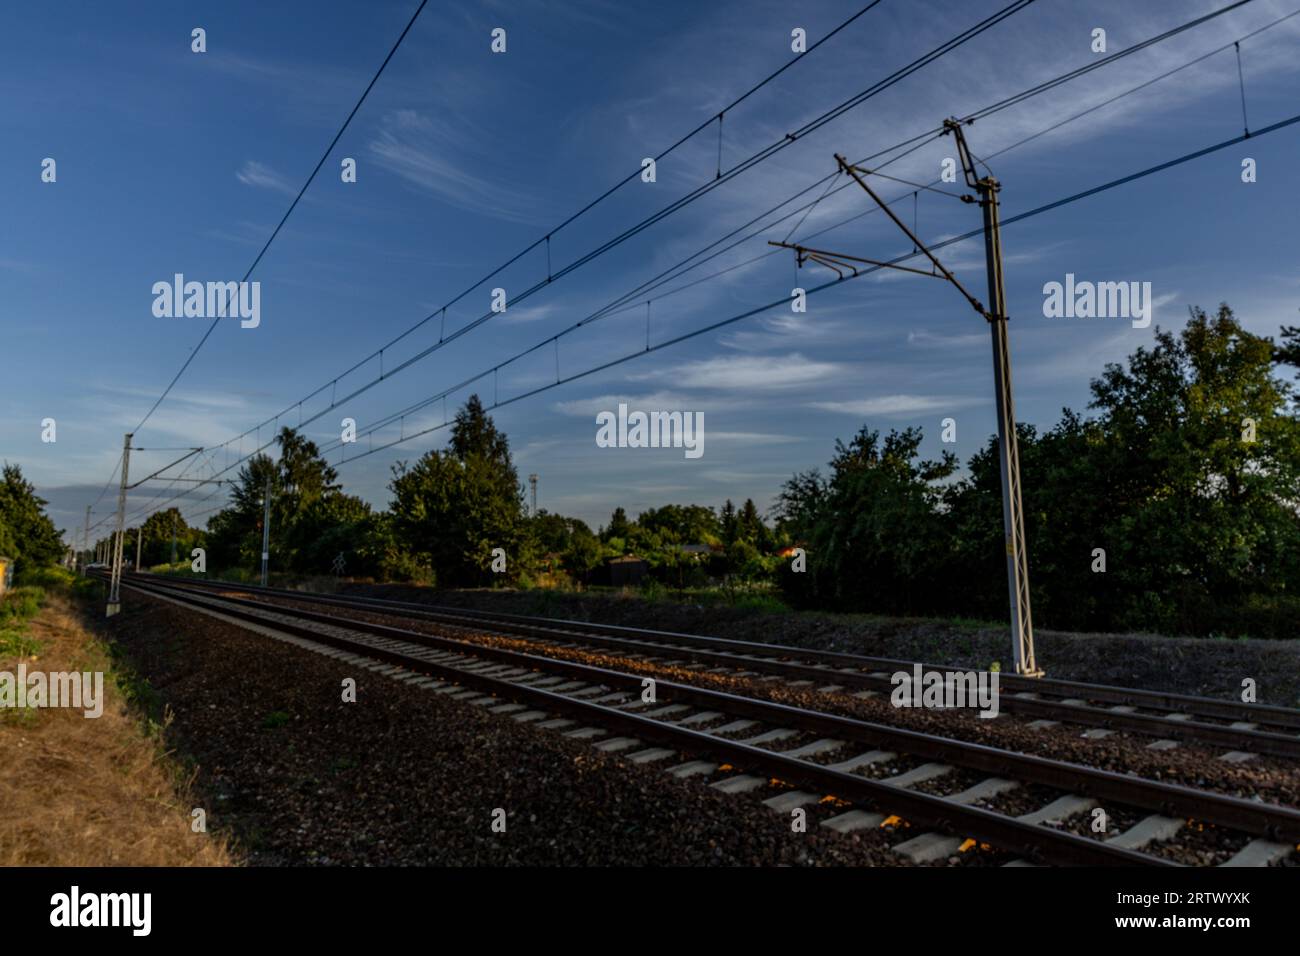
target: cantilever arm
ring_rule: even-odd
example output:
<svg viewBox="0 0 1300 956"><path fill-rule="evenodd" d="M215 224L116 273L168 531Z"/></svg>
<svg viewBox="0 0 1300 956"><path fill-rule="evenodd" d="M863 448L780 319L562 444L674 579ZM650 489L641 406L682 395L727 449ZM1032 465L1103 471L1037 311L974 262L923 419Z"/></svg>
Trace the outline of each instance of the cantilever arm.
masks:
<svg viewBox="0 0 1300 956"><path fill-rule="evenodd" d="M806 260L817 262L839 272L836 266L841 265L852 270L856 275L859 271L851 264L856 263L870 264L877 267L894 269L927 277L942 279L946 277L936 273L884 261L815 249L785 242L769 241L769 245L792 249L797 252L800 264Z"/></svg>
<svg viewBox="0 0 1300 956"><path fill-rule="evenodd" d="M190 450L187 454L165 466L147 477L125 487L130 489L134 489L145 482L158 476L164 471L204 450L201 446Z"/></svg>
<svg viewBox="0 0 1300 956"><path fill-rule="evenodd" d="M851 164L842 155L834 154L841 169L853 178L914 244L917 249L924 254L951 284L963 295L976 311L988 320L993 319L980 300L973 296L872 189L860 175L863 170Z"/></svg>

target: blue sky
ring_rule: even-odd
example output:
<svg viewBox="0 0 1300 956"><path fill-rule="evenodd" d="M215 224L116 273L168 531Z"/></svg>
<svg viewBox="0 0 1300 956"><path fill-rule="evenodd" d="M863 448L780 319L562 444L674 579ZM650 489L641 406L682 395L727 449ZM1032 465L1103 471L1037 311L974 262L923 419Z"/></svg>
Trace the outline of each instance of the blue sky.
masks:
<svg viewBox="0 0 1300 956"><path fill-rule="evenodd" d="M172 278L231 281L243 275L416 7L411 0L270 4L229 1L5 5L0 21L5 228L0 233L5 414L0 417L0 455L22 465L73 540L113 469L123 442L203 335L206 319L154 317L151 285ZM140 447L218 446L317 389L461 292L791 58L790 30L803 27L811 44L863 6L862 2L570 3L430 3L252 277L261 282L261 326L251 330L225 319L135 441ZM539 504L599 525L613 508L753 498L765 509L791 472L820 464L859 427L923 427L927 455L949 446L964 459L995 429L988 327L946 284L895 272L846 283L810 298L806 315L779 308L497 410L522 474L540 473ZM1249 329L1267 335L1298 319L1296 125L1007 228L1004 238L1018 417L1044 427L1088 401L1088 380L1150 339L1156 326L1181 327L1189 304L1229 302ZM859 158L1092 60L1092 29L1105 28L1110 53L1225 4L1219 2L1039 2L316 421L305 432L323 445L337 440L343 416L366 426L553 335L834 170L833 152ZM1291 12L1300 1L1255 0L1242 9L969 127L968 141L1001 178L1004 217L1240 134L1242 122L1236 60L1231 49L994 159L1004 147ZM724 117L721 154L724 171L1005 5L983 0L885 0ZM660 162L656 183L632 182L551 238L556 271L716 176L716 123ZM780 251L650 304L651 343L771 302L831 275ZM1299 16L1241 44L1249 123L1255 130L1297 112ZM1045 319L1042 286L1069 273L1094 281L1150 281L1157 309L1151 329L1119 319ZM705 451L597 448L595 415L623 401L638 409L704 412ZM564 337L558 355L565 376L645 345L643 305ZM443 430L338 466L346 489L384 506L390 465L444 443ZM909 243L878 213L820 235L815 244L875 259L908 252ZM448 333L487 312L492 287L521 291L547 275L545 249L536 249L446 312ZM555 355L548 347L474 386L489 404L555 379ZM979 209L927 192L916 209L921 236L931 243L979 226ZM855 187L830 196L808 215L796 239L867 210L871 199ZM795 223L789 219L651 295L760 256ZM953 148L941 138L889 167L892 175L929 183ZM982 243L949 245L940 258L983 299ZM386 369L438 342L436 319L385 354ZM440 402L383 432L391 438L441 422ZM212 475L240 456L238 443L198 462L189 475ZM131 492L131 513L174 495L156 483ZM203 488L175 502L201 516L222 499ZM133 478L166 464L174 453L133 455ZM339 381L339 395L377 375L377 360ZM957 445L940 445L940 420L957 419ZM358 182L340 182L341 158L357 159ZM192 28L207 30L207 53L190 52ZM57 183L40 182L43 158L57 159ZM489 51L494 27L507 30L507 53ZM1258 182L1241 183L1243 158L1257 160ZM40 441L45 417L58 421L58 442ZM115 488L96 505L96 522L115 505ZM884 180L878 188L889 199L912 189ZM304 410L328 406L329 388Z"/></svg>

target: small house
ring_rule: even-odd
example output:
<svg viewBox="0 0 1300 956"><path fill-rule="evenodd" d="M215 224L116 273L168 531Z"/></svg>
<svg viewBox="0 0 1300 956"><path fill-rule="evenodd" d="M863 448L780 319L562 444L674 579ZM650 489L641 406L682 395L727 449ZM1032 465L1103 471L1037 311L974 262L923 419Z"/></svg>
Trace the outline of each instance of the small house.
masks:
<svg viewBox="0 0 1300 956"><path fill-rule="evenodd" d="M649 564L644 560L630 554L606 560L604 569L608 584L615 587L632 586L639 585L649 571Z"/></svg>

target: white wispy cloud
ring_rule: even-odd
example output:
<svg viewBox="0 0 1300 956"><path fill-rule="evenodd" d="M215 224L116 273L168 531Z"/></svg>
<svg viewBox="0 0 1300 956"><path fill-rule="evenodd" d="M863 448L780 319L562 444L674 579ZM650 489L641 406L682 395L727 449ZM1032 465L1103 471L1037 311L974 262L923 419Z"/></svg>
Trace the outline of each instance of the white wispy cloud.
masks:
<svg viewBox="0 0 1300 956"><path fill-rule="evenodd" d="M562 306L552 303L534 306L508 307L502 318L506 323L530 323L543 320L562 311Z"/></svg>
<svg viewBox="0 0 1300 956"><path fill-rule="evenodd" d="M248 160L236 173L236 177L241 183L259 188L269 189L292 195L297 191L286 179L266 164L253 160Z"/></svg>
<svg viewBox="0 0 1300 956"><path fill-rule="evenodd" d="M907 333L907 344L925 348L959 348L980 345L988 345L990 336L985 332L981 332L957 334L946 334L921 330Z"/></svg>
<svg viewBox="0 0 1300 956"><path fill-rule="evenodd" d="M175 390L149 419L148 434L137 442L146 447L152 445L213 447L244 430L250 421L266 415L265 407L253 402L245 389L209 389ZM84 402L98 417L114 422L114 429L127 430L137 423L141 414L157 397L157 391L139 386L104 385L88 394ZM244 452L254 448L254 439L245 439ZM262 442L273 436L269 429L262 432ZM259 398L266 400L268 396L261 394Z"/></svg>
<svg viewBox="0 0 1300 956"><path fill-rule="evenodd" d="M903 416L926 412L941 411L986 404L990 401L982 398L901 394L853 400L809 403L813 407L833 412L864 417L878 416L885 417Z"/></svg>
<svg viewBox="0 0 1300 956"><path fill-rule="evenodd" d="M530 223L536 219L540 204L536 197L508 185L508 179L488 180L469 171L469 164L485 162L479 145L491 138L465 123L434 118L415 110L400 108L383 116L377 136L368 145L369 151L381 167L397 175L410 184L450 205L495 218Z"/></svg>
<svg viewBox="0 0 1300 956"><path fill-rule="evenodd" d="M747 445L761 445L782 444L804 440L799 436L771 433L732 431L709 431L707 437L710 442L729 441Z"/></svg>
<svg viewBox="0 0 1300 956"><path fill-rule="evenodd" d="M246 220L231 224L229 228L219 226L215 226L204 231L203 235L215 239L247 246L259 246L264 243L272 228L271 226L255 223Z"/></svg>
<svg viewBox="0 0 1300 956"><path fill-rule="evenodd" d="M830 377L843 373L844 366L831 362L812 360L798 353L782 356L727 355L679 365L671 368L643 373L638 377L668 379L680 387L718 389L741 391L764 391L811 385L824 382Z"/></svg>
<svg viewBox="0 0 1300 956"><path fill-rule="evenodd" d="M1036 328L1029 334L1022 333L1023 348L1036 352L1039 357L1033 362L1021 363L1016 372L1016 386L1023 388L1058 388L1063 383L1084 383L1099 375L1108 363L1124 361L1136 347L1149 345L1157 323L1146 329L1134 329L1128 321L1112 323L1084 320L1072 326L1047 325Z"/></svg>
<svg viewBox="0 0 1300 956"><path fill-rule="evenodd" d="M700 476L711 481L737 486L745 487L761 481L769 481L775 478L785 478L784 474L759 473L740 470L722 469L705 469Z"/></svg>
<svg viewBox="0 0 1300 956"><path fill-rule="evenodd" d="M1156 314L1157 310L1161 310L1179 300L1181 295L1179 291L1175 290L1174 292L1167 293L1155 296L1149 305L1153 319L1156 318Z"/></svg>
<svg viewBox="0 0 1300 956"><path fill-rule="evenodd" d="M552 407L558 412L565 415L594 418L599 412L615 410L621 402L635 409L683 409L689 407L689 401L680 394L668 391L659 391L640 395L627 393L619 394L608 394L556 402Z"/></svg>
<svg viewBox="0 0 1300 956"><path fill-rule="evenodd" d="M169 402L186 404L194 408L212 412L217 410L248 409L249 404L245 397L233 389L229 391L207 389L173 393L169 398ZM107 404L125 407L123 399L154 400L157 396L157 389L130 385L105 385L98 388L99 397L95 399L96 404Z"/></svg>
<svg viewBox="0 0 1300 956"><path fill-rule="evenodd" d="M719 342L726 347L741 351L761 351L779 348L786 349L793 343L804 344L836 340L850 332L843 324L832 317L837 310L820 307L815 314L779 313L757 317L752 327L730 331L719 337Z"/></svg>

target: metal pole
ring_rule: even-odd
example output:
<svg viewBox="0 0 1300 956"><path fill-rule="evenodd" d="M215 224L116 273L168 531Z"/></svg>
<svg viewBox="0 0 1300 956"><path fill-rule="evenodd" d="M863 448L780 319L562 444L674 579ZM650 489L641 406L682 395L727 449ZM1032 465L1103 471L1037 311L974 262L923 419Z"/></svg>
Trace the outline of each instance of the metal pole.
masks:
<svg viewBox="0 0 1300 956"><path fill-rule="evenodd" d="M271 504L271 477L268 473L264 495L264 505L261 573L261 586L266 587L268 583L269 537L270 508Z"/></svg>
<svg viewBox="0 0 1300 956"><path fill-rule="evenodd" d="M959 120L949 119L944 122L944 135L953 134L968 187L977 191L980 196L960 195L962 202L980 202L983 214L990 307L986 310L871 188L863 177L872 171L848 163L843 156L835 155L840 169L850 175L902 231L912 240L914 250L925 254L937 271L965 297L971 306L989 322L992 338L998 422L999 457L1014 663L1016 672L1028 676L1043 676L1035 661L1017 436L1013 400L997 193L1001 187L992 174L978 179L975 159L968 149ZM842 279L845 267L859 274L855 261L914 273L920 270L892 263L828 252L782 242L771 244L795 249L797 264L812 260L833 269Z"/></svg>
<svg viewBox="0 0 1300 956"><path fill-rule="evenodd" d="M139 574L141 567L142 547L143 523L137 530L136 538L137 546L134 570Z"/></svg>
<svg viewBox="0 0 1300 956"><path fill-rule="evenodd" d="M983 214L990 307L989 318L992 340L998 420L998 442L1013 650L1016 673L1028 676L1043 675L1035 661L1018 447L1013 399L1000 232L998 192L1000 185L991 175L976 182Z"/></svg>
<svg viewBox="0 0 1300 956"><path fill-rule="evenodd" d="M128 432L124 438L124 443L115 532L115 536L112 542L112 571L110 591L105 616L113 616L120 611L120 584L122 573L125 510L128 484L129 456L132 434Z"/></svg>
<svg viewBox="0 0 1300 956"><path fill-rule="evenodd" d="M174 514L173 521L171 546L170 563L174 565L177 563L177 518Z"/></svg>
<svg viewBox="0 0 1300 956"><path fill-rule="evenodd" d="M535 519L537 515L537 491L538 475L534 473L529 475L529 481L531 488L531 497L532 515Z"/></svg>
<svg viewBox="0 0 1300 956"><path fill-rule="evenodd" d="M91 510L91 506L87 506L86 510L85 527L83 535L83 563L89 563L90 559L89 533ZM84 565L82 569L84 571Z"/></svg>

